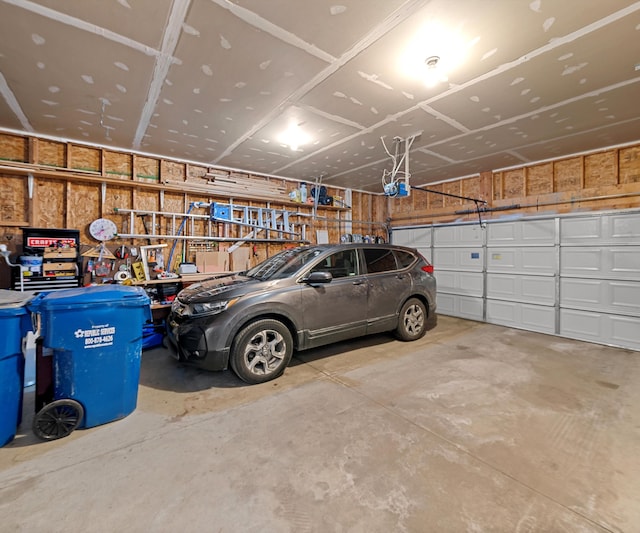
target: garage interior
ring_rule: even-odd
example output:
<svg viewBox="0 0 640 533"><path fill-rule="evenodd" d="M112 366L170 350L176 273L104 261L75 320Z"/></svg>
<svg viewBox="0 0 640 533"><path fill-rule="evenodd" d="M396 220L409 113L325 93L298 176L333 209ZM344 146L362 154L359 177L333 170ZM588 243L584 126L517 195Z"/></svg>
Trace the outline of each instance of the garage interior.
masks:
<svg viewBox="0 0 640 533"><path fill-rule="evenodd" d="M631 532L640 530L640 402L640 109L638 105L640 2L583 0L409 0L313 2L242 0L127 0L78 2L6 0L0 3L0 239L7 261L0 257L0 289L8 293L59 291L95 284L123 283L142 287L150 297L154 321L161 325L179 289L221 271L241 271L286 248L306 243L383 240L416 248L434 265L438 288L438 326L418 342L404 343L382 334L298 353L282 378L249 387L228 371L212 373L181 365L160 344L143 351L136 409L128 417L45 443L30 431L36 403L33 383L25 387L21 422L12 441L0 449L0 520L7 531L400 531ZM64 249L47 250L55 242L65 241ZM39 256L34 267L20 258Z"/></svg>

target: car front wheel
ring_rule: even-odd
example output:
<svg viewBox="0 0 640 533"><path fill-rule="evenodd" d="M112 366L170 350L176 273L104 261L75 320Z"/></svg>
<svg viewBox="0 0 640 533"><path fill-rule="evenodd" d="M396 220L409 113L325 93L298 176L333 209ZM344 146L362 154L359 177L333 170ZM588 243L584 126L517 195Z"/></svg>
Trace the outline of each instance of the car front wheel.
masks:
<svg viewBox="0 0 640 533"><path fill-rule="evenodd" d="M401 340L406 341L412 341L423 337L426 332L425 322L426 320L426 309L423 303L419 300L415 298L410 298L403 306L400 313L398 325L395 332L397 337Z"/></svg>
<svg viewBox="0 0 640 533"><path fill-rule="evenodd" d="M251 384L262 383L276 378L282 374L289 363L293 352L293 339L287 327L279 321L271 319L261 319L246 326L237 335L232 345L230 356L230 364L232 369L240 379Z"/></svg>

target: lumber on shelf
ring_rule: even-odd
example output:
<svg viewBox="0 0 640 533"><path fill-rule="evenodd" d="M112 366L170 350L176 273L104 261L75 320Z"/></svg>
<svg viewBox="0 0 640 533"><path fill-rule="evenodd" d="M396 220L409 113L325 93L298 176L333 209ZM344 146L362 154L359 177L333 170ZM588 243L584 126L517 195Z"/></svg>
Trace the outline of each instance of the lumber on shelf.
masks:
<svg viewBox="0 0 640 533"><path fill-rule="evenodd" d="M168 185L181 185L188 184L210 194L214 194L254 196L282 201L288 199L287 192L284 187L261 180L254 180L247 178L224 176L209 174L202 178L196 179L187 179L186 181L164 180L163 182Z"/></svg>

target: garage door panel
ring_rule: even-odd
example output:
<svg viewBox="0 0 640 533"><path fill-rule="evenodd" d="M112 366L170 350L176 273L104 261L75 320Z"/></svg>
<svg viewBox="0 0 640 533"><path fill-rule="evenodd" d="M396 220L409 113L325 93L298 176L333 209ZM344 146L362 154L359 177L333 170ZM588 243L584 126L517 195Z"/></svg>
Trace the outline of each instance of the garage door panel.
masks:
<svg viewBox="0 0 640 533"><path fill-rule="evenodd" d="M544 247L512 248L492 247L487 249L487 272L506 272L522 274L547 275L554 275L556 268L556 251L555 247Z"/></svg>
<svg viewBox="0 0 640 533"><path fill-rule="evenodd" d="M493 300L487 300L487 322L495 324L514 327L534 331L551 334L555 333L555 308L548 306L542 306L516 302Z"/></svg>
<svg viewBox="0 0 640 533"><path fill-rule="evenodd" d="M505 223L487 224L487 243L489 246L496 245L500 246L509 245L554 245L556 234L556 225L554 219L544 219L540 220L507 222Z"/></svg>
<svg viewBox="0 0 640 533"><path fill-rule="evenodd" d="M471 296L482 297L483 293L483 277L482 273L447 271L438 271L436 276L437 282L437 287L439 292Z"/></svg>
<svg viewBox="0 0 640 533"><path fill-rule="evenodd" d="M560 265L561 275L568 276L589 277L623 279L633 279L640 280L640 246L626 246L624 247L563 247L560 252Z"/></svg>
<svg viewBox="0 0 640 533"><path fill-rule="evenodd" d="M630 317L617 315L603 314L597 312L569 309L560 309L560 334L567 337L624 347L640 351L640 317Z"/></svg>
<svg viewBox="0 0 640 533"><path fill-rule="evenodd" d="M457 270L481 272L483 268L483 262L484 250L481 248L434 248L434 263L437 267L438 271L443 270Z"/></svg>
<svg viewBox="0 0 640 533"><path fill-rule="evenodd" d="M391 240L393 244L403 246L412 246L414 241L414 230L411 229L403 230L394 229L391 234Z"/></svg>
<svg viewBox="0 0 640 533"><path fill-rule="evenodd" d="M562 242L567 243L591 245L610 244L640 244L640 214L636 213L616 214L561 219L561 228Z"/></svg>
<svg viewBox="0 0 640 533"><path fill-rule="evenodd" d="M585 218L565 219L561 220L561 239L563 243L582 243L589 242L594 243L595 241L603 239L604 231L602 224L598 217L589 217Z"/></svg>
<svg viewBox="0 0 640 533"><path fill-rule="evenodd" d="M630 244L640 244L640 214L629 214L625 215L611 215L608 217L610 221L610 240L617 242L622 242Z"/></svg>
<svg viewBox="0 0 640 533"><path fill-rule="evenodd" d="M618 314L634 314L640 316L640 283L631 281L620 281L596 279L563 278L560 284L560 306Z"/></svg>
<svg viewBox="0 0 640 533"><path fill-rule="evenodd" d="M636 350L640 350L640 317L611 316L609 319L611 331L612 344L624 347L630 347Z"/></svg>
<svg viewBox="0 0 640 533"><path fill-rule="evenodd" d="M487 298L510 300L522 302L529 302L544 305L554 305L556 296L556 282L555 277L516 276L507 274L487 274Z"/></svg>
<svg viewBox="0 0 640 533"><path fill-rule="evenodd" d="M560 334L579 339L588 339L600 342L605 336L602 330L603 321L600 313L586 311L573 309L560 309Z"/></svg>
<svg viewBox="0 0 640 533"><path fill-rule="evenodd" d="M479 298L449 294L438 293L437 298L437 310L439 314L480 321L483 321L483 299Z"/></svg>
<svg viewBox="0 0 640 533"><path fill-rule="evenodd" d="M481 246L484 240L483 229L477 224L469 225L447 226L438 226L434 228L434 246L467 246L474 245Z"/></svg>
<svg viewBox="0 0 640 533"><path fill-rule="evenodd" d="M394 244L416 248L429 248L431 245L431 238L432 228L413 228L411 229L394 229L391 235Z"/></svg>

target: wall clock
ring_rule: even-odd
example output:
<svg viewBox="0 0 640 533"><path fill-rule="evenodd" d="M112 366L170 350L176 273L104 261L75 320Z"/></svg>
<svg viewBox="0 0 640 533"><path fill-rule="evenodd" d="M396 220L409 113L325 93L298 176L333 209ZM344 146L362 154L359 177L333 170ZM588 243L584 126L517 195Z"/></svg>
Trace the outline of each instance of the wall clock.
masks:
<svg viewBox="0 0 640 533"><path fill-rule="evenodd" d="M100 218L95 220L90 224L89 228L89 232L91 236L95 239L103 242L109 240L113 238L117 235L117 228L114 222L108 219L104 218Z"/></svg>

